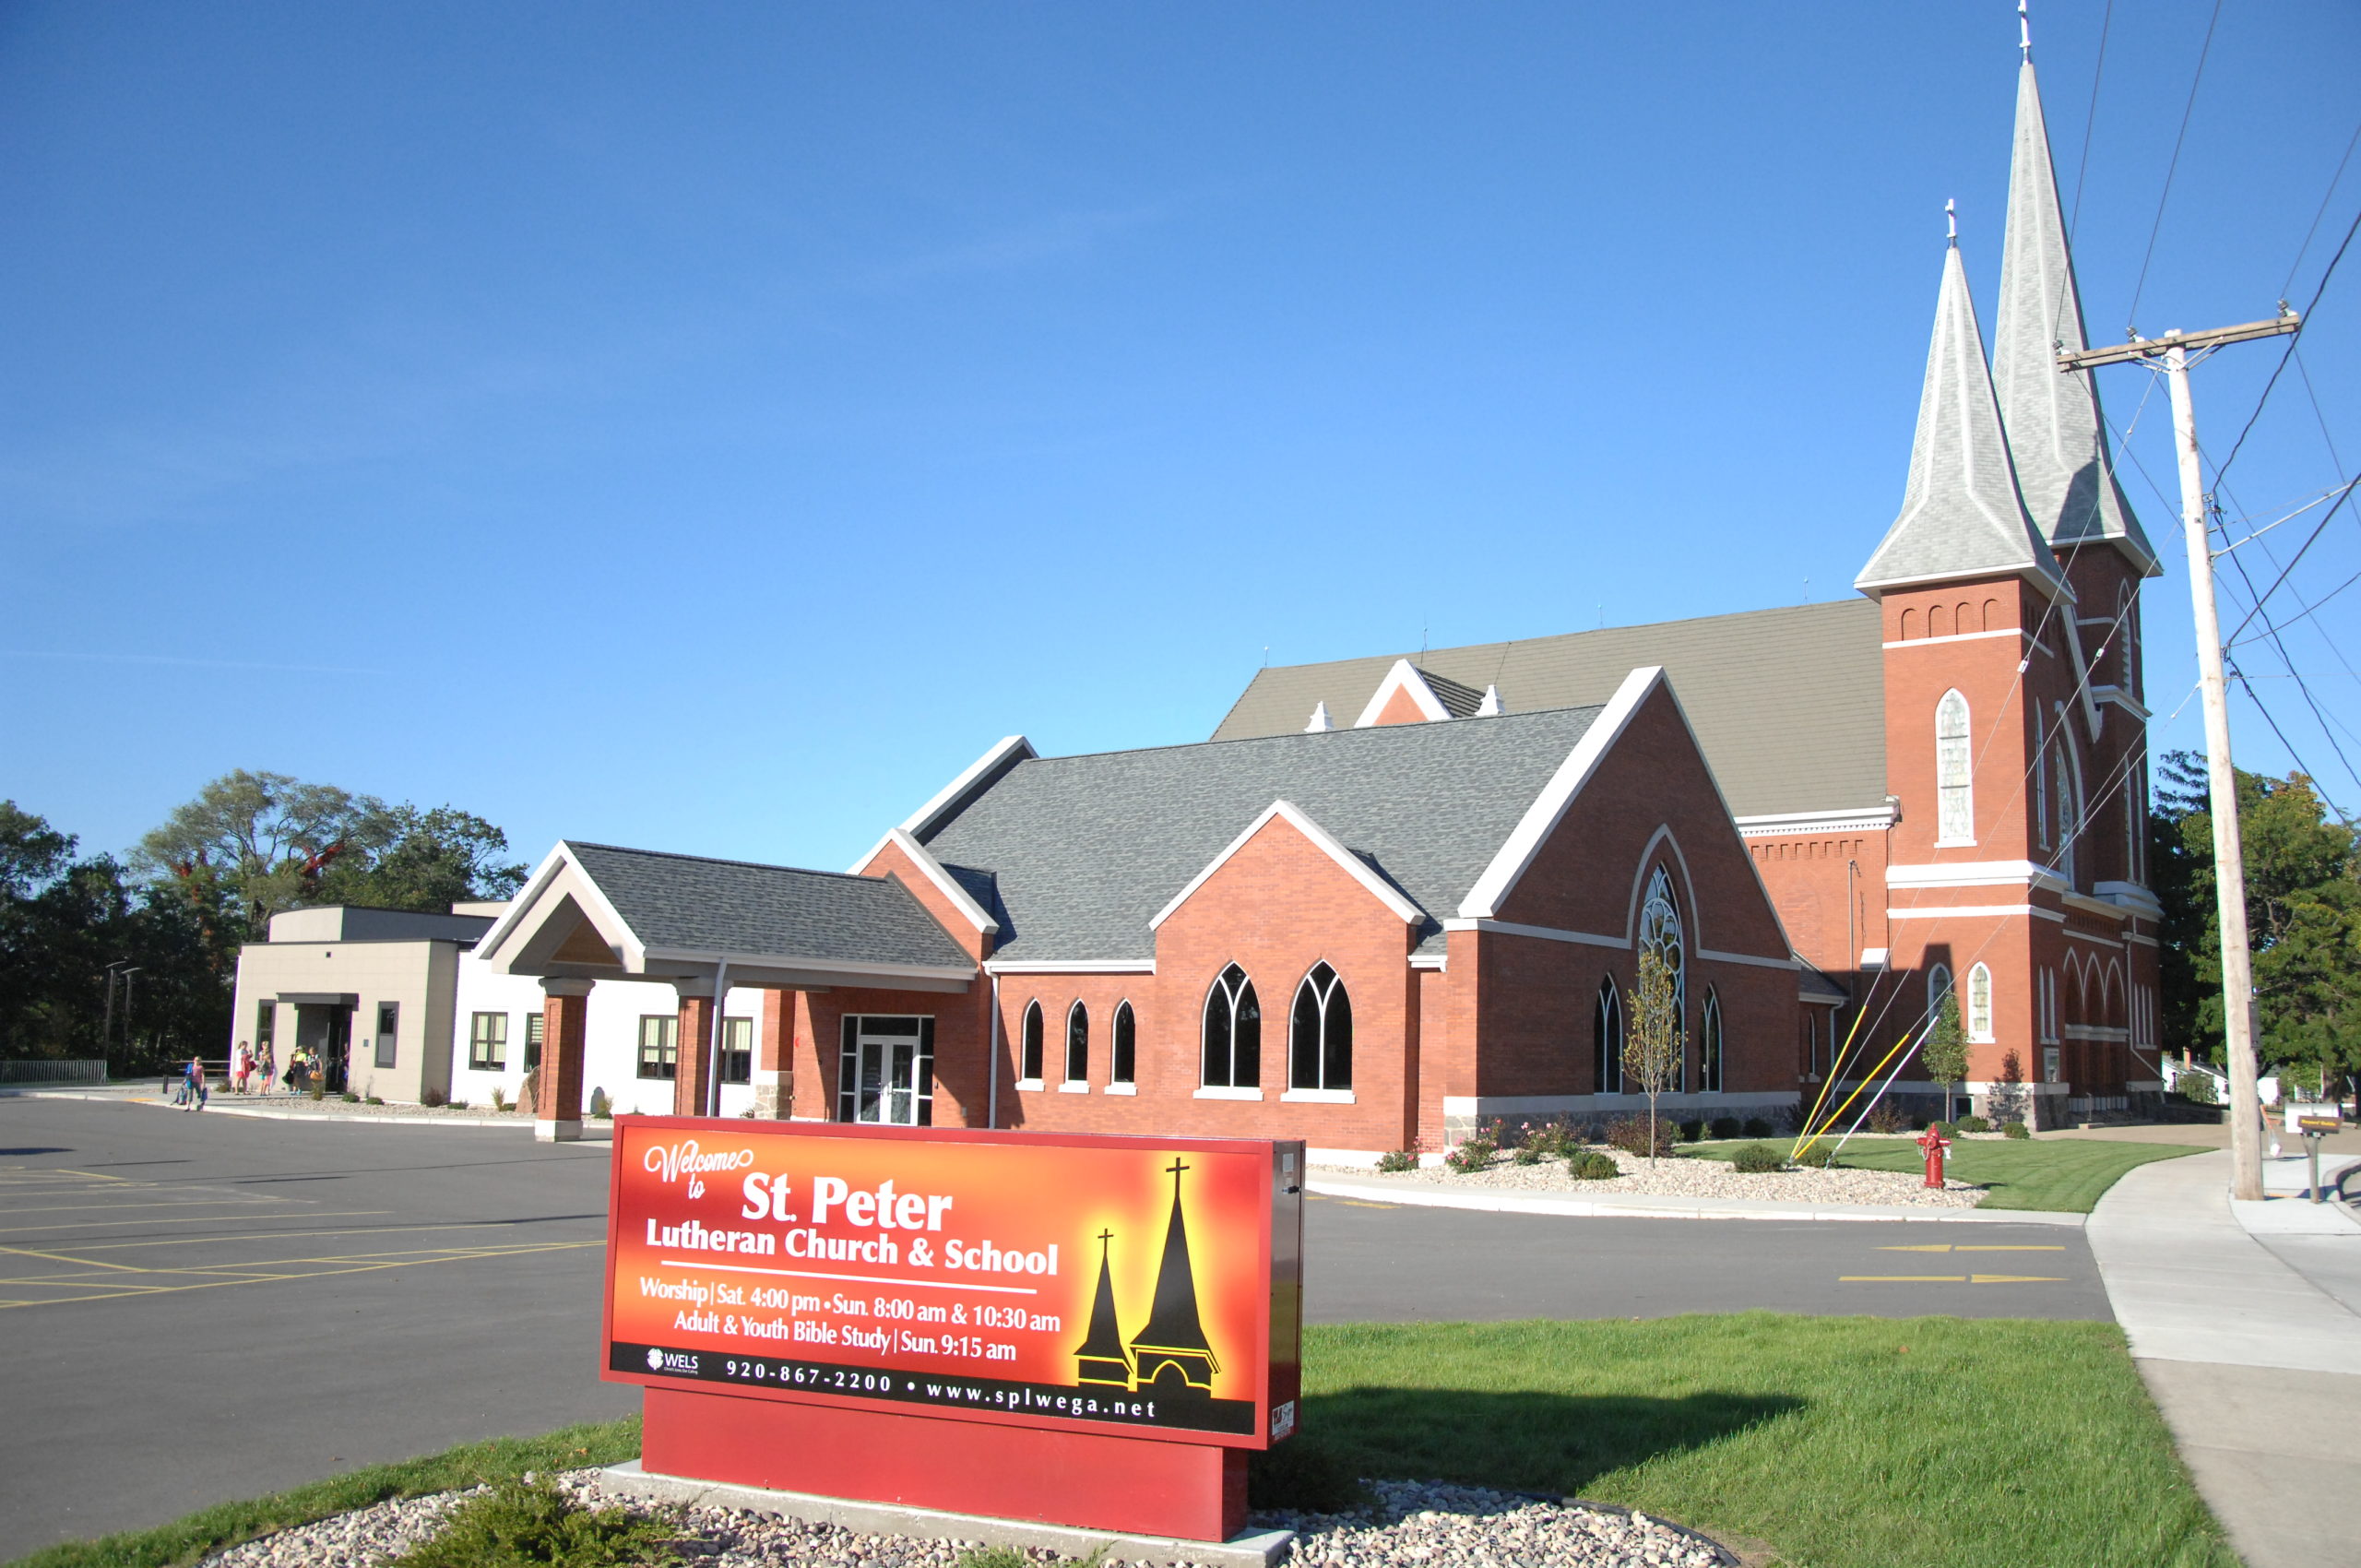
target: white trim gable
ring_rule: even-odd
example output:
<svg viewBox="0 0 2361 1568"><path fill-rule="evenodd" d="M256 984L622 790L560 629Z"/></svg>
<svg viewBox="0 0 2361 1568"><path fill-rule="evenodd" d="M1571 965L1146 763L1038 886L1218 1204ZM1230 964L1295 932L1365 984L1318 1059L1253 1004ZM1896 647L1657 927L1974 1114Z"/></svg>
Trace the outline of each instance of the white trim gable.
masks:
<svg viewBox="0 0 2361 1568"><path fill-rule="evenodd" d="M503 951L530 918L535 920L556 898L571 898L603 941L618 952L621 967L629 973L643 969L648 954L645 945L575 859L570 844L561 840L493 927L475 944L474 955L495 972L509 973Z"/></svg>
<svg viewBox="0 0 2361 1568"><path fill-rule="evenodd" d="M967 921L985 934L996 934L1001 924L985 910L909 831L900 826L889 830L851 869L851 874L865 875L880 853L889 846L897 847Z"/></svg>
<svg viewBox="0 0 2361 1568"><path fill-rule="evenodd" d="M927 835L941 819L982 787L1016 764L1038 756L1026 736L1019 734L1003 738L899 826L900 830L916 837Z"/></svg>
<svg viewBox="0 0 2361 1568"><path fill-rule="evenodd" d="M1456 913L1463 920L1499 919L1499 907L1508 897L1539 849L1636 714L1643 701L1667 680L1662 666L1648 666L1632 669L1543 789L1466 895Z"/></svg>
<svg viewBox="0 0 2361 1568"><path fill-rule="evenodd" d="M1397 692L1407 692L1426 720L1445 720L1453 717L1426 682L1419 671L1406 659L1397 658L1353 725L1356 729L1376 726L1380 716Z"/></svg>
<svg viewBox="0 0 2361 1568"><path fill-rule="evenodd" d="M1274 817L1283 819L1314 846L1325 853L1392 912L1407 923L1415 925L1426 919L1424 911L1398 889L1378 875L1368 864L1299 809L1283 799L1264 809L1232 842L1216 856L1148 922L1151 931L1157 930L1231 858L1251 842Z"/></svg>

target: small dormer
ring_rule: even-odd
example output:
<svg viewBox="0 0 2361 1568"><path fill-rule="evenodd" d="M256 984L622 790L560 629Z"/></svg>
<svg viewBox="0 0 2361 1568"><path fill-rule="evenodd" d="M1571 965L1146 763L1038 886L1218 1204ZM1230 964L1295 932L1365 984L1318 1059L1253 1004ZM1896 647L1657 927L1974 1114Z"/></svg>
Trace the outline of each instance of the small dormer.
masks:
<svg viewBox="0 0 2361 1568"><path fill-rule="evenodd" d="M1355 728L1423 722L1471 717L1500 710L1496 695L1475 689L1418 667L1404 658L1394 662L1355 722Z"/></svg>

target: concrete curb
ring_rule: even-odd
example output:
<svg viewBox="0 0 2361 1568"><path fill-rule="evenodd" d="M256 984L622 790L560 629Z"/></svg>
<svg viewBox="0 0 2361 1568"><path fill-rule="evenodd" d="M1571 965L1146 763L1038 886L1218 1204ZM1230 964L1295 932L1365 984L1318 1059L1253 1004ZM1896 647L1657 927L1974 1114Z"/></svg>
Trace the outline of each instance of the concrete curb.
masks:
<svg viewBox="0 0 2361 1568"><path fill-rule="evenodd" d="M386 1114L274 1111L253 1106L209 1103L196 1114L248 1118L326 1125L355 1123L425 1128L502 1128L530 1133L535 1125L534 1118L516 1112L492 1117L434 1117ZM24 1098L94 1101L181 1111L184 1109L160 1096L46 1091L18 1092L13 1095L0 1094L0 1098Z"/></svg>
<svg viewBox="0 0 2361 1568"><path fill-rule="evenodd" d="M1806 1206L1742 1199L1555 1198L1473 1190L1456 1192L1313 1176L1306 1179L1305 1189L1312 1194L1369 1201L1479 1211L1564 1217L1838 1222L2029 1224L2082 1228L2088 1218L2082 1214L2028 1210L1925 1209L1896 1206L1841 1205Z"/></svg>
<svg viewBox="0 0 2361 1568"><path fill-rule="evenodd" d="M1296 1537L1288 1530L1251 1530L1222 1543L1140 1536L765 1489L740 1487L649 1473L635 1459L599 1471L600 1487L644 1502L728 1507L836 1526L857 1532L891 1534L920 1538L1046 1549L1074 1559L1177 1564L1200 1562L1216 1568L1268 1568L1287 1556Z"/></svg>

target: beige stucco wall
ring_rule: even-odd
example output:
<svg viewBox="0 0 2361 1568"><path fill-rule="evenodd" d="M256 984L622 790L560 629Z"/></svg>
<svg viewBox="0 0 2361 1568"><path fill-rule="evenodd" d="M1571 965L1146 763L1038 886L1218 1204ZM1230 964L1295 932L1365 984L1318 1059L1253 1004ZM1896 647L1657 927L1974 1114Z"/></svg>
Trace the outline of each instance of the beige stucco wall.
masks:
<svg viewBox="0 0 2361 1568"><path fill-rule="evenodd" d="M394 1102L418 1103L426 1088L450 1091L457 944L450 941L373 943L292 942L249 944L240 951L230 1049L255 1039L258 1004L282 993L343 993L360 998L351 1016L350 1089ZM395 1065L388 1069L374 1066L377 1005L384 1001L398 1004ZM276 1007L275 1054L282 1071L296 1042L296 1008L282 1004Z"/></svg>

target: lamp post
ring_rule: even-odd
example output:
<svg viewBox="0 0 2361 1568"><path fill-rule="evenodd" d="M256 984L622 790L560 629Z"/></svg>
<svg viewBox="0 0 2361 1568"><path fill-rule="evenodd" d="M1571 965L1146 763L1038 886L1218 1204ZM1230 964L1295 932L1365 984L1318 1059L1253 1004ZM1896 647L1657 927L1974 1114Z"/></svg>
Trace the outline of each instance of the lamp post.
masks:
<svg viewBox="0 0 2361 1568"><path fill-rule="evenodd" d="M143 970L141 967L134 966L124 968L120 977L124 985L124 1014L125 1024L125 1042L127 1053L130 1043L133 1025L132 987L132 977Z"/></svg>
<svg viewBox="0 0 2361 1568"><path fill-rule="evenodd" d="M117 971L125 967L125 961L118 960L107 966L105 973L106 982L105 1005L101 1039L101 1058L110 1054L112 1047L115 983L118 978Z"/></svg>

